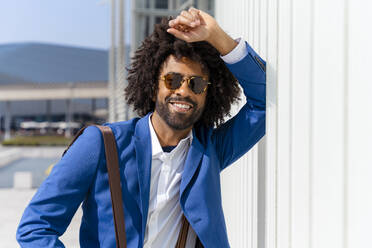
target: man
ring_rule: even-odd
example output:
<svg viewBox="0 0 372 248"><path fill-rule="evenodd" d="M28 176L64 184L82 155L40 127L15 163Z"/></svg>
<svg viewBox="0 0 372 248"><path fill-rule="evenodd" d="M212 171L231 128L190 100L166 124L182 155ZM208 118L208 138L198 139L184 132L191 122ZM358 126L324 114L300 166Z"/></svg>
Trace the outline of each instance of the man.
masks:
<svg viewBox="0 0 372 248"><path fill-rule="evenodd" d="M199 10L192 8L183 12L175 19L156 25L153 34L146 38L135 54L128 76L128 86L125 91L126 99L142 117L123 122L104 123L112 128L117 143L122 186L127 240L128 247L174 247L181 227L181 218L183 213L190 224L186 247L202 246L207 247L229 247L221 201L220 182L220 172L247 152L265 134L265 63L248 44L241 40L235 41L222 30L211 16ZM76 210L82 201L83 215L80 232L80 247L115 247L115 235L102 136L99 130L93 126L87 128L53 169L50 175L43 183L25 211L17 232L18 242L25 247L64 247L57 237L63 234ZM229 114L231 103L238 99L239 89L236 78L243 88L247 102L235 117L223 124L223 119Z"/></svg>

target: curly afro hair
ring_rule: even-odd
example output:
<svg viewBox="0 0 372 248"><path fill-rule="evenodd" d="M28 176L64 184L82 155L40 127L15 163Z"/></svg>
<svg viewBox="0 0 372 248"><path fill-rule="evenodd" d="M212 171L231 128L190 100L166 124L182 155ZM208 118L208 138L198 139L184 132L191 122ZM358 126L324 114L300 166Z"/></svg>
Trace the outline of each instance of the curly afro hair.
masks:
<svg viewBox="0 0 372 248"><path fill-rule="evenodd" d="M163 18L160 24L156 24L153 33L145 39L135 53L130 68L128 68L128 85L125 90L125 98L128 104L133 105L134 109L141 117L154 110L157 91L159 74L163 64L170 55L173 55L177 60L185 57L200 64L202 68L207 74L211 83L208 87L204 112L196 124L204 125L208 127L218 126L223 123L224 117L228 116L233 102L239 99L240 88L236 79L226 66L219 53L214 47L205 41L189 43L179 39L165 31L169 28L168 22L171 18Z"/></svg>

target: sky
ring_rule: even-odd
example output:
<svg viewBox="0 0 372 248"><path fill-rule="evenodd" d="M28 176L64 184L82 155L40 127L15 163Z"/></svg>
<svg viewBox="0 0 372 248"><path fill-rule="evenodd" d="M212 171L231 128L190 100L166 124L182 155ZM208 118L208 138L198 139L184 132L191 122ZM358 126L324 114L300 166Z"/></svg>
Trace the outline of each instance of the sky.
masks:
<svg viewBox="0 0 372 248"><path fill-rule="evenodd" d="M85 47L106 49L110 47L111 25L110 14L111 8L109 0L0 0L0 44L20 42L40 42ZM129 15L130 5L126 9L126 20L130 20ZM126 28L126 39L129 43L129 28Z"/></svg>

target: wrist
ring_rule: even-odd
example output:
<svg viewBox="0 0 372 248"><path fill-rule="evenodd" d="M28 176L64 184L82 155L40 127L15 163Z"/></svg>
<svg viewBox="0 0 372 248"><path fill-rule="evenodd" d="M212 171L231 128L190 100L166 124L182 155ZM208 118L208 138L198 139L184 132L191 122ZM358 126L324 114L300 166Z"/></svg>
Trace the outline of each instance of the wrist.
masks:
<svg viewBox="0 0 372 248"><path fill-rule="evenodd" d="M218 50L221 55L223 56L227 54L233 50L237 45L238 43L227 34L222 28L217 25L216 26L211 32L209 37L206 41L209 43Z"/></svg>

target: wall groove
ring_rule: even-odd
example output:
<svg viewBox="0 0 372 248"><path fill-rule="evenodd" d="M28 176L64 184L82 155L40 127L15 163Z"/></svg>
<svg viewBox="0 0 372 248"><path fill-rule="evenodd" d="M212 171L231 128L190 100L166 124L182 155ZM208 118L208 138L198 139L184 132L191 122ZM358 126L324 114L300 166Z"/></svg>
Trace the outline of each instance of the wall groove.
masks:
<svg viewBox="0 0 372 248"><path fill-rule="evenodd" d="M309 110L310 115L309 144L309 184L310 182L309 189L309 248L313 248L313 202L313 161L314 151L313 147L314 143L314 88L314 39L315 41L314 34L314 1L310 0L310 40L311 38L310 47L310 90L309 95L310 93L309 101L310 99Z"/></svg>
<svg viewBox="0 0 372 248"><path fill-rule="evenodd" d="M292 170L293 162L293 142L294 144L293 138L294 126L293 121L294 123L293 110L294 107L293 102L294 93L293 74L293 23L294 25L293 18L293 0L289 0L289 53L289 111L289 138L288 136L289 142L289 198L288 196L289 201L288 206L289 204L289 211L288 215L289 219L288 221L289 225L288 247L291 248L292 246L293 219L293 203L292 199L293 195L293 168Z"/></svg>
<svg viewBox="0 0 372 248"><path fill-rule="evenodd" d="M344 118L343 123L344 127L343 134L344 139L343 146L343 163L344 177L343 192L344 196L343 207L344 214L343 215L343 247L348 248L348 226L349 228L348 219L348 159L349 161L348 152L348 132L349 126L348 124L349 120L348 107L349 103L348 92L348 82L349 76L348 72L349 72L348 64L349 58L348 59L349 53L349 44L348 40L349 36L349 15L348 11L349 7L349 0L344 0L344 61L343 69L344 73L344 80L343 84L344 92L343 106Z"/></svg>

